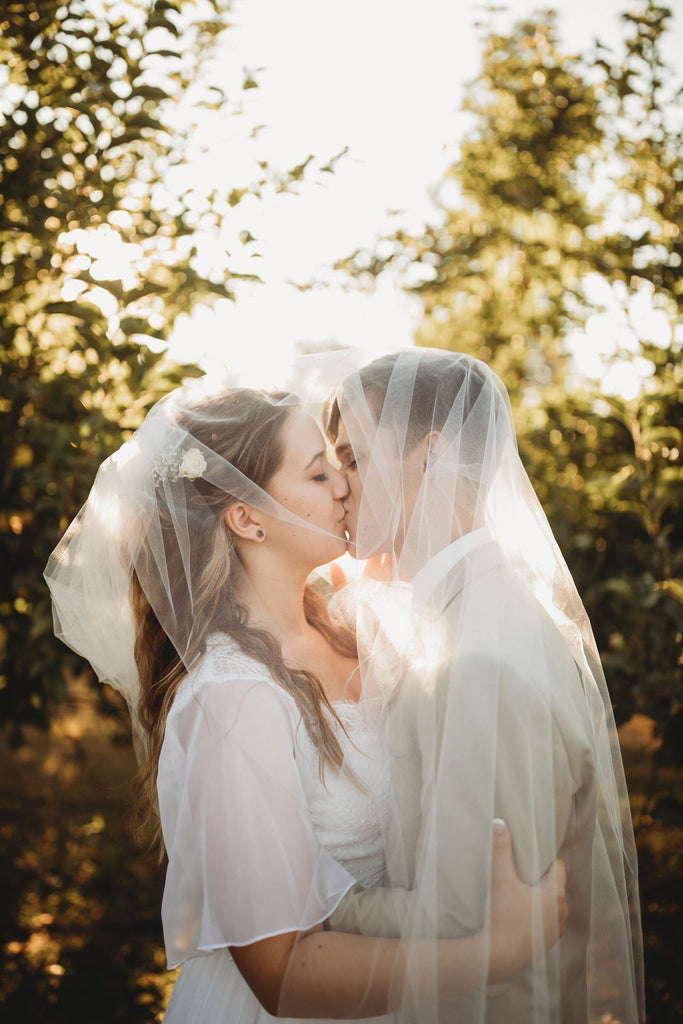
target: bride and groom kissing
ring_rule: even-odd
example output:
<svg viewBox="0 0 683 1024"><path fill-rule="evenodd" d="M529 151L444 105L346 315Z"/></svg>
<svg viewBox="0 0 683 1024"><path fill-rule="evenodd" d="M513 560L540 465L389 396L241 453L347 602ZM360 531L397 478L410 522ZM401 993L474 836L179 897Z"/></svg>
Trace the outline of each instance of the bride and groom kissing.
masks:
<svg viewBox="0 0 683 1024"><path fill-rule="evenodd" d="M342 380L325 409L325 429L340 465L329 464L318 429L289 393L234 392L208 397L183 388L153 409L126 453L103 466L88 503L48 565L58 633L126 694L140 740L149 814L156 803L169 867L162 911L169 965L184 964L167 1012L168 1021L366 1018L422 1022L540 1022L639 1021L642 1008L636 863L614 721L590 624L518 454L507 394L488 366L461 354L416 349L377 360ZM345 597L352 621L336 624L307 581L311 568L341 555L347 544L357 558L383 561L382 581L362 576ZM112 643L92 620L106 606ZM76 566L99 567L90 583ZM108 540L117 557L100 558ZM405 612L398 637L392 616Z"/></svg>

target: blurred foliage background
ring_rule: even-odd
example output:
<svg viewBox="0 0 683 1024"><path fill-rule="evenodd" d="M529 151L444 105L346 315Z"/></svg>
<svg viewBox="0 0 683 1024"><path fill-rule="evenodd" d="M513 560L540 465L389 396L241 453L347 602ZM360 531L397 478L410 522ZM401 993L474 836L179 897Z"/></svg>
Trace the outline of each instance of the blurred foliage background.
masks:
<svg viewBox="0 0 683 1024"><path fill-rule="evenodd" d="M83 502L99 463L136 428L151 403L197 368L171 364L163 350L179 315L218 297L233 298L229 260L208 266L198 258L199 234L218 230L226 211L270 185L286 189L302 168L283 173L262 164L256 180L227 182L207 194L169 189L174 169L191 164L192 120L228 105L210 79L217 42L230 26L226 0L128 0L125 18L102 0L7 0L0 6L0 440L1 451L0 714L3 724L0 913L5 964L0 992L9 1020L160 1020L172 980L164 969L159 913L163 870L133 844L126 822L134 762L120 706L54 638L42 569L61 532ZM683 983L678 966L683 905L683 730L682 397L683 283L681 83L660 55L672 12L652 0L624 14L622 39L580 57L564 54L552 10L538 12L501 34L493 11L481 25L482 65L465 95L470 127L443 181L434 187L442 218L418 237L396 233L339 261L356 288L372 288L381 274L394 274L424 307L417 343L469 352L492 363L510 389L519 429L520 449L593 621L621 731L639 844L650 1022L669 1024L683 1019ZM576 373L571 335L604 309L606 293L623 311L625 347L613 354L642 368L641 385L633 398L607 396ZM104 236L125 255L126 273L108 264L97 242ZM656 338L633 312L643 298L658 320ZM258 86L245 72L243 90Z"/></svg>

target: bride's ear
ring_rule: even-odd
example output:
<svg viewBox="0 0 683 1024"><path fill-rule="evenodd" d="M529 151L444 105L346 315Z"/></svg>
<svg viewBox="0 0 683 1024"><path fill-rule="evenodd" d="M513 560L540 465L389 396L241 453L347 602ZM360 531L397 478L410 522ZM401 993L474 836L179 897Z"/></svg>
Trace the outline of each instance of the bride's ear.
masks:
<svg viewBox="0 0 683 1024"><path fill-rule="evenodd" d="M250 506L240 502L230 506L223 514L225 523L235 538L260 542L265 539L265 532L262 527L261 516Z"/></svg>

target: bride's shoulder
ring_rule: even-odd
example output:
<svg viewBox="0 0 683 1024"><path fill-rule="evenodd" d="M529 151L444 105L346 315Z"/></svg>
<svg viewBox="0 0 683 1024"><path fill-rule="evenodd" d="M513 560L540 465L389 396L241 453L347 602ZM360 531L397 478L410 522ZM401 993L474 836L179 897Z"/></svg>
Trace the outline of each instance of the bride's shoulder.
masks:
<svg viewBox="0 0 683 1024"><path fill-rule="evenodd" d="M224 678L250 680L272 680L272 676L267 666L254 657L243 651L235 639L225 633L217 632L210 635L207 640L204 653L199 666L199 672L204 676L210 678Z"/></svg>
<svg viewBox="0 0 683 1024"><path fill-rule="evenodd" d="M191 701L196 705L227 706L241 704L251 695L250 703L257 699L264 703L274 702L287 706L292 699L276 682L267 665L243 651L235 640L227 634L216 632L208 638L202 655L188 673L179 688L174 701L174 707L177 713Z"/></svg>

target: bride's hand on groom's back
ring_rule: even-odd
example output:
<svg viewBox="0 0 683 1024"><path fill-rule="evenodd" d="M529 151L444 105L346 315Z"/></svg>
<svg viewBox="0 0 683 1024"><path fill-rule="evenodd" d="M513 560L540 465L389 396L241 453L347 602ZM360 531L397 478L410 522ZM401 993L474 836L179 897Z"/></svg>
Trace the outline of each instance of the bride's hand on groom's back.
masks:
<svg viewBox="0 0 683 1024"><path fill-rule="evenodd" d="M510 831L504 822L497 820L494 824L491 901L489 983L497 983L505 981L543 955L556 943L566 930L568 911L566 896L566 869L562 860L556 859L537 885L528 885L519 879L515 868Z"/></svg>

